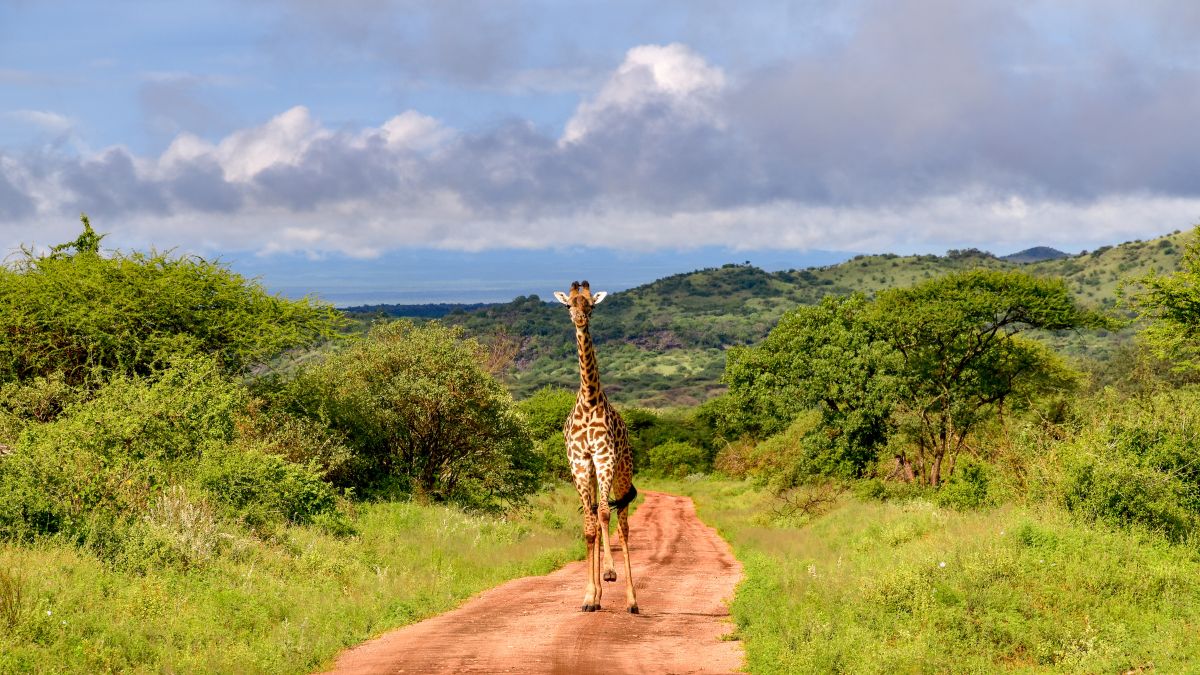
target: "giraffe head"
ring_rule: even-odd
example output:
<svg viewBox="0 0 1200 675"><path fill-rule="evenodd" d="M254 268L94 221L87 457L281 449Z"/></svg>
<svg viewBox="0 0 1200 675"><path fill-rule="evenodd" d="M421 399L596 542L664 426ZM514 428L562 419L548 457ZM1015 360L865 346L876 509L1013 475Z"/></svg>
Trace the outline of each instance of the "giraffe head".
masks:
<svg viewBox="0 0 1200 675"><path fill-rule="evenodd" d="M576 326L581 328L587 325L593 308L607 296L607 292L600 291L593 294L587 281L580 282L576 281L572 283L569 295L560 291L554 292L555 297L563 304L569 307L572 321Z"/></svg>

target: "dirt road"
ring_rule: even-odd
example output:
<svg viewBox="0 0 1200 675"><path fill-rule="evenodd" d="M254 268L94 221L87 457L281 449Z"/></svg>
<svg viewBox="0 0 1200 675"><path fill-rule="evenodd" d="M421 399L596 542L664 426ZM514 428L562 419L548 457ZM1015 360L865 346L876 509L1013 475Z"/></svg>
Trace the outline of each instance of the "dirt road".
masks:
<svg viewBox="0 0 1200 675"><path fill-rule="evenodd" d="M387 634L341 654L335 665L334 673L723 673L738 670L743 658L739 642L719 639L732 628L725 605L741 575L741 567L722 538L698 520L691 499L651 491L631 519L631 558L641 614L631 615L624 610L624 568L617 545L613 549L619 580L605 584L601 610L590 614L579 611L587 577L584 562L573 563L550 575L518 579L478 595L456 610Z"/></svg>

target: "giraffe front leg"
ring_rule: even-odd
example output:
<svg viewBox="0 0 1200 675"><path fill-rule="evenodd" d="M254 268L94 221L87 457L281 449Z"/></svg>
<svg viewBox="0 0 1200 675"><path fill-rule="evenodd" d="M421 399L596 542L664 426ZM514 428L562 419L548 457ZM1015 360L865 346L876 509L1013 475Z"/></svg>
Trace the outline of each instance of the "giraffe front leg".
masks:
<svg viewBox="0 0 1200 675"><path fill-rule="evenodd" d="M628 539L629 535L627 507L618 511L618 530L623 554L626 573L626 581L627 608L630 613L638 614L639 612L631 569L630 553Z"/></svg>
<svg viewBox="0 0 1200 675"><path fill-rule="evenodd" d="M597 518L594 509L595 500L593 489L593 478L589 466L579 462L573 462L573 478L580 500L584 521L584 536L587 553L588 580L582 606L582 611L589 612L596 611L599 607L599 592L600 588L598 571L599 557Z"/></svg>
<svg viewBox="0 0 1200 675"><path fill-rule="evenodd" d="M585 524L585 537L587 553L588 581L582 606L582 612L592 612L599 609L600 593L601 588L598 577L598 568L600 553L598 545L597 530L594 516L587 519L591 521Z"/></svg>
<svg viewBox="0 0 1200 675"><path fill-rule="evenodd" d="M597 516L599 521L603 560L603 581L613 582L617 578L611 550L609 531L611 515L608 499L610 492L612 480L612 475L609 469L603 469L597 472L598 494L599 499Z"/></svg>

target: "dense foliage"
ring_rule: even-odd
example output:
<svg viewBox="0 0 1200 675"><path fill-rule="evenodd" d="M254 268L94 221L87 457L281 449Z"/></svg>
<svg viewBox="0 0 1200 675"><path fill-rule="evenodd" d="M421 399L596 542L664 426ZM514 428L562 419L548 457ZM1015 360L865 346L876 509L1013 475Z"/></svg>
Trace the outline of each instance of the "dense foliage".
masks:
<svg viewBox="0 0 1200 675"><path fill-rule="evenodd" d="M241 386L224 376L213 360L179 360L148 378L115 377L85 400L68 405L54 421L26 426L9 457L0 462L0 538L25 542L40 537L53 537L87 547L106 559L125 566L198 563L221 548L215 533L186 533L175 519L184 504L215 503L229 518L242 519L251 527L268 528L283 521L307 522L334 509L334 491L313 468L262 451L254 445L254 436L238 429L247 394Z"/></svg>
<svg viewBox="0 0 1200 675"><path fill-rule="evenodd" d="M484 350L454 329L398 323L383 325L339 352L326 348L309 354L305 364L267 377L253 375L288 349L326 342L342 324L341 315L314 300L282 300L222 266L195 258L100 251L101 239L86 220L80 237L39 256L28 250L19 262L1 271L0 354L0 540L27 542L46 538L82 546L117 566L196 565L222 553L225 540L216 537L221 522L267 539L283 524L314 522L336 534L352 531L338 504L344 489L385 487L485 507L517 502L540 484L544 468L507 393L484 368ZM201 520L212 525L190 532Z"/></svg>
<svg viewBox="0 0 1200 675"><path fill-rule="evenodd" d="M803 442L813 475L852 477L864 475L882 447L891 445L899 474L937 486L942 480L943 461L953 462L975 425L1006 408L1021 407L1037 394L1069 388L1073 380L1050 351L1038 343L1016 337L1019 331L1034 328L1050 330L1074 328L1103 322L1078 307L1061 281L1036 278L1019 272L980 270L950 274L907 288L886 291L870 302L860 295L826 299L816 306L798 308L786 315L761 345L731 350L725 377L730 389L727 401L714 405L718 423L734 435L747 433L761 437L780 432L804 410L819 409L823 421Z"/></svg>
<svg viewBox="0 0 1200 675"><path fill-rule="evenodd" d="M239 373L286 350L333 336L342 319L331 307L311 300L291 301L268 294L257 282L249 281L224 266L192 256L176 256L164 253L100 252L101 236L94 232L84 216L84 232L73 242L58 246L44 256L28 251L17 261L0 269L0 382L60 374L71 384L100 379L115 374L146 375L179 354L216 356L226 372Z"/></svg>
<svg viewBox="0 0 1200 675"><path fill-rule="evenodd" d="M535 451L541 458L548 476L568 483L572 480L563 431L565 422L576 402L577 396L574 391L550 387L545 387L519 403L518 407L535 442Z"/></svg>
<svg viewBox="0 0 1200 675"><path fill-rule="evenodd" d="M320 421L341 434L355 453L351 484L361 488L388 486L442 500L454 500L488 508L517 500L538 487L543 469L540 457L533 450L531 439L507 391L484 369L485 353L477 341L463 338L461 330L434 323L418 326L405 320L375 326L367 337L313 365L304 366L278 393L279 405L292 413Z"/></svg>
<svg viewBox="0 0 1200 675"><path fill-rule="evenodd" d="M1175 369L1181 371L1200 371L1200 225L1193 230L1193 237L1184 250L1179 269L1171 274L1162 275L1153 272L1137 280L1142 292L1134 294L1134 305L1148 321L1143 333L1143 338L1157 356L1172 363Z"/></svg>
<svg viewBox="0 0 1200 675"><path fill-rule="evenodd" d="M886 441L889 412L895 403L898 354L880 335L880 331L869 311L873 306L860 294L845 297L828 297L816 306L798 308L785 315L760 346L730 349L724 381L730 386L729 400L716 408L724 413L718 423L730 433L764 437L784 430L799 413L813 408L820 409L826 428L838 432L832 442L841 447L837 454L849 464L834 471L856 474L874 458L874 450Z"/></svg>
<svg viewBox="0 0 1200 675"><path fill-rule="evenodd" d="M944 461L953 462L974 426L1007 406L1019 406L1038 395L1070 387L1071 379L1049 350L1037 343L1015 337L1018 332L1031 329L1060 330L1106 324L1098 317L1079 308L1061 280L1040 279L1023 273L980 270L949 275L905 289L894 289L881 293L873 303L873 323L881 339L897 353L895 421L912 441L916 461L901 450L896 456L904 471L933 485L940 484Z"/></svg>

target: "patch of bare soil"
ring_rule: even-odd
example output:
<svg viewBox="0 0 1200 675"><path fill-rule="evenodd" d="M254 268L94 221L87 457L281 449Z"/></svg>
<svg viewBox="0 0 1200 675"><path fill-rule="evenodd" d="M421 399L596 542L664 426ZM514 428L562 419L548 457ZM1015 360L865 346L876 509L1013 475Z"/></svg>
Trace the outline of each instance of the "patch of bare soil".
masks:
<svg viewBox="0 0 1200 675"><path fill-rule="evenodd" d="M347 674L380 673L722 673L737 671L744 659L739 642L720 639L732 629L726 604L741 576L741 567L725 541L697 518L690 498L650 492L630 520L631 556L640 614L629 614L624 607L624 578L605 584L600 612L585 613L580 610L587 579L586 563L575 562L550 575L518 579L478 595L454 611L394 631L340 654L332 672ZM624 568L613 525L613 551L619 576L623 577Z"/></svg>

